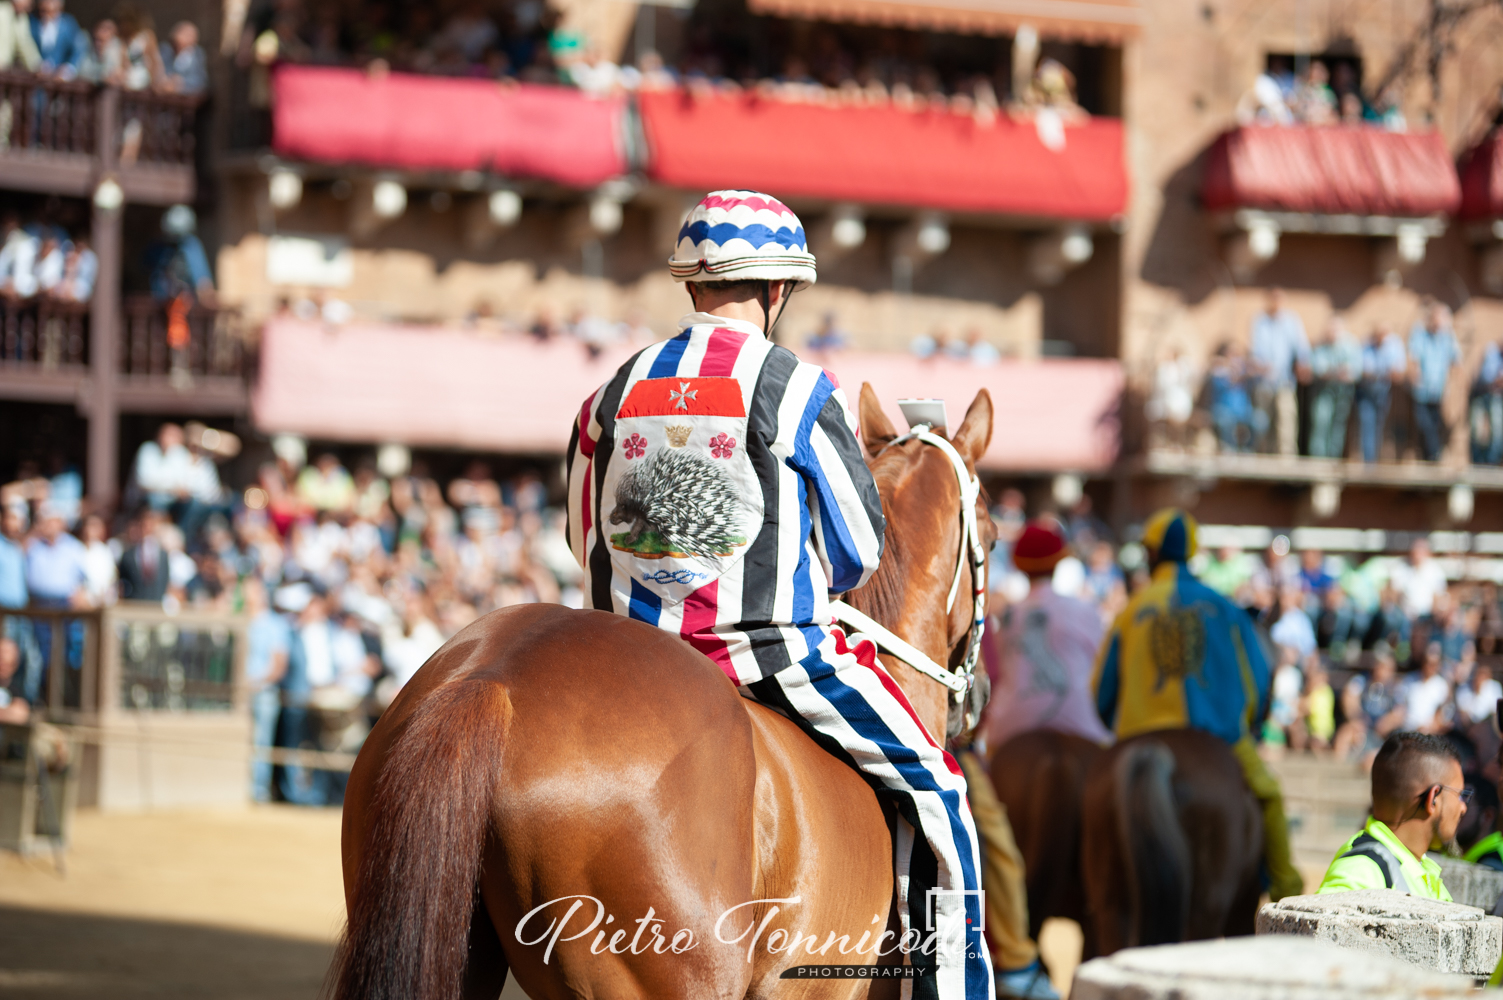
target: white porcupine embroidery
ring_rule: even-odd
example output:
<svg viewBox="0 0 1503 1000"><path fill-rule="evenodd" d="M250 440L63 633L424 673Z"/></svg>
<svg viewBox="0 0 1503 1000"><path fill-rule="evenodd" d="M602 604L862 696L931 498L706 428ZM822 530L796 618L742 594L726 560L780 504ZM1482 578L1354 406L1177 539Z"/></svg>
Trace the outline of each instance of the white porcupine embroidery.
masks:
<svg viewBox="0 0 1503 1000"><path fill-rule="evenodd" d="M611 535L612 547L646 558L698 556L727 556L748 540L737 531L741 505L732 482L725 472L693 452L674 449L661 451L642 466L629 471L616 483L616 504L608 518L611 524L630 524L629 531Z"/></svg>

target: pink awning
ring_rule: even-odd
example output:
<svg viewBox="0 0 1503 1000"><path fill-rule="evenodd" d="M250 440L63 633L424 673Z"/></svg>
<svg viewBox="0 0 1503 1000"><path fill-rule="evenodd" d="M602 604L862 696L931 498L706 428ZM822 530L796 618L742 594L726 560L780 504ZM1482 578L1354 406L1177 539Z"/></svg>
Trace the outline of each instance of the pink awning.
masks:
<svg viewBox="0 0 1503 1000"><path fill-rule="evenodd" d="M535 454L561 454L567 447L571 423L584 399L614 373L634 348L622 347L591 361L579 343L568 339L539 344L531 338L482 334L453 329L355 325L336 328L277 319L263 330L259 383L252 402L256 426L265 433L292 432L319 439ZM830 369L853 399L863 381L871 382L897 426L903 426L895 400L907 396L947 398L952 421L958 423L979 388L990 390L996 411L993 440L982 466L999 472L1103 471L1115 460L1118 444L1117 408L1123 384L1121 365L1114 360L1062 359L1005 362L985 369L942 358L921 363L904 354L843 352L810 358Z"/></svg>
<svg viewBox="0 0 1503 1000"><path fill-rule="evenodd" d="M657 181L692 190L732 187L767 191L780 197L805 197L1036 217L1107 221L1125 211L1128 192L1121 121L1097 117L1065 127L1063 149L1045 146L1033 121L1014 121L1004 115L988 125L949 110L913 112L887 105L870 107L801 104L746 95L694 94L688 91L642 92L639 105L650 152L650 175Z"/></svg>
<svg viewBox="0 0 1503 1000"><path fill-rule="evenodd" d="M570 88L400 74L375 77L353 69L284 65L277 68L274 79L274 150L289 159L415 170L488 170L507 176L544 179L578 187L591 187L627 172L621 137L625 102L621 97L596 99Z"/></svg>
<svg viewBox="0 0 1503 1000"><path fill-rule="evenodd" d="M1459 215L1465 219L1482 219L1503 218L1503 130L1495 129L1480 143L1467 152L1461 163L1462 204Z"/></svg>
<svg viewBox="0 0 1503 1000"><path fill-rule="evenodd" d="M1317 214L1414 217L1454 213L1460 202L1461 192L1454 164L1439 133L1396 133L1368 126L1308 127L1249 126L1232 130L1221 136L1208 152L1202 183L1202 200L1209 211L1244 208Z"/></svg>

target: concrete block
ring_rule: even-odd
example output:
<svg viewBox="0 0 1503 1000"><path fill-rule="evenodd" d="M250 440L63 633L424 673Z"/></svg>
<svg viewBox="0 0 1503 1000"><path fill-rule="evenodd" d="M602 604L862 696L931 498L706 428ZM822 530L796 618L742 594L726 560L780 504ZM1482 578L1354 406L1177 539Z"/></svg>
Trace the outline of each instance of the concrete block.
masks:
<svg viewBox="0 0 1503 1000"><path fill-rule="evenodd" d="M1438 863L1442 870L1442 879L1447 889L1456 902L1479 907L1491 914L1503 890L1503 871L1490 868L1436 853L1426 855Z"/></svg>
<svg viewBox="0 0 1503 1000"><path fill-rule="evenodd" d="M1314 938L1356 950L1391 956L1416 966L1444 973L1461 973L1484 978L1492 973L1503 950L1503 919L1492 917L1477 908L1457 903L1445 903L1381 889L1291 897L1263 906L1257 916L1256 930L1259 935L1295 935Z"/></svg>
<svg viewBox="0 0 1503 1000"><path fill-rule="evenodd" d="M1069 1000L1396 1000L1423 996L1429 1000L1473 994L1470 978L1427 971L1394 958L1357 952L1322 941L1284 935L1272 935L1129 949L1084 963L1077 971Z"/></svg>

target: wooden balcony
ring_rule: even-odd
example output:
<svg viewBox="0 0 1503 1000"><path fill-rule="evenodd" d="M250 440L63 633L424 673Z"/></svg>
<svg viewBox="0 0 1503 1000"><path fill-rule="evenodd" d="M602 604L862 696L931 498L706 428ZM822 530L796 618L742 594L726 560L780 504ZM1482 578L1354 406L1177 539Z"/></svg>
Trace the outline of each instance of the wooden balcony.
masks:
<svg viewBox="0 0 1503 1000"><path fill-rule="evenodd" d="M171 335L167 307L146 296L126 298L121 311L119 348L115 368L114 389L121 411L179 413L200 415L237 414L247 410L249 384L254 374L254 356L245 349L238 312L195 306L185 315L186 329ZM72 404L87 409L93 386L90 305L35 300L25 303L0 305L0 399Z"/></svg>
<svg viewBox="0 0 1503 1000"><path fill-rule="evenodd" d="M115 177L129 202L162 205L193 201L196 190L194 163L197 140L196 117L202 98L98 86L87 82L49 79L22 72L0 71L0 188L87 198L105 177Z"/></svg>

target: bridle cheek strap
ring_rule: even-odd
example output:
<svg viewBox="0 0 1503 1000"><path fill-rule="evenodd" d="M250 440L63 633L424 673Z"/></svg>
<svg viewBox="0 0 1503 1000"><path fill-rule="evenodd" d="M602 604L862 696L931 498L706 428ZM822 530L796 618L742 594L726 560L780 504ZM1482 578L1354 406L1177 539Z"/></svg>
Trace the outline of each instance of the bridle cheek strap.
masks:
<svg viewBox="0 0 1503 1000"><path fill-rule="evenodd" d="M961 496L962 534L955 573L946 603L946 614L953 610L969 553L973 582L973 619L967 633L967 651L962 664L953 671L945 668L874 620L842 601L831 601L830 609L836 620L866 635L882 650L950 689L956 702L961 703L974 683L974 673L980 657L986 610L985 566L987 554L978 528L975 507L980 491L979 479L971 473L962 457L948 440L932 432L929 424L918 424L907 434L894 439L886 447L893 447L914 439L939 448L949 459L956 474Z"/></svg>

